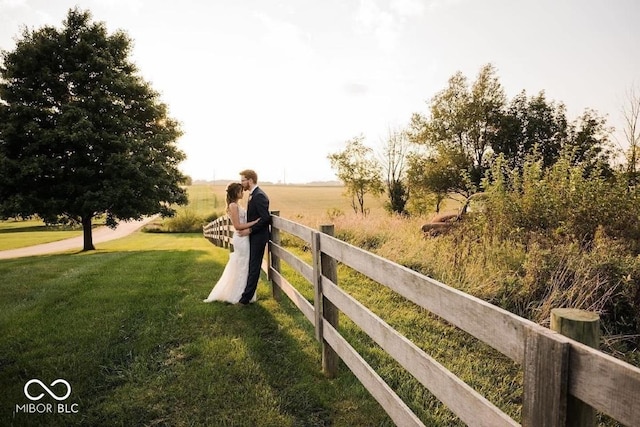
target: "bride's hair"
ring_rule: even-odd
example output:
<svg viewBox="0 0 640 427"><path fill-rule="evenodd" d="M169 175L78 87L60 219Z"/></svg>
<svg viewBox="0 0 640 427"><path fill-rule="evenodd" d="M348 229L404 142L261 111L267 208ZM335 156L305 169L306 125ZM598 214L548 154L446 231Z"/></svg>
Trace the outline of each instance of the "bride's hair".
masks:
<svg viewBox="0 0 640 427"><path fill-rule="evenodd" d="M235 202L240 198L243 190L242 184L233 182L235 183L229 183L226 189L226 198L227 210L230 203Z"/></svg>

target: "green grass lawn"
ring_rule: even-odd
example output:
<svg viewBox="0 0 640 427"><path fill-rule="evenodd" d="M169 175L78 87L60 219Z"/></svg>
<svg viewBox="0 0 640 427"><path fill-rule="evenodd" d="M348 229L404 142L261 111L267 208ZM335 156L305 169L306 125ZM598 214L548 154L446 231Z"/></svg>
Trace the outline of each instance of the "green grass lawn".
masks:
<svg viewBox="0 0 640 427"><path fill-rule="evenodd" d="M81 226L69 227L71 226L47 226L42 220L36 219L29 219L27 220L10 220L0 221L0 251L5 250L14 249L46 243L82 236L83 232ZM93 220L93 228L106 225L104 217L100 217Z"/></svg>
<svg viewBox="0 0 640 427"><path fill-rule="evenodd" d="M322 375L319 345L314 341L311 327L299 312L286 303L276 303L271 297L268 285L262 281L258 289L259 302L247 308L217 303L202 303L226 263L228 252L213 246L198 234L160 234L136 233L130 237L101 244L99 250L86 253L44 256L0 261L0 407L0 425L95 426L106 425L237 426L337 426L392 425L386 414L344 367L337 379L329 380ZM28 380L39 379L47 385L59 378L69 381L73 393L63 402L78 413L51 413L37 414L15 413L16 406L30 403L22 390ZM38 403L57 405L53 398L46 394ZM36 383L30 390L32 395L44 392ZM57 385L53 390L64 394L64 386Z"/></svg>
<svg viewBox="0 0 640 427"><path fill-rule="evenodd" d="M48 227L40 220L28 220L26 221L0 221L0 250L5 250L18 248L56 241L83 235L81 229L70 230Z"/></svg>

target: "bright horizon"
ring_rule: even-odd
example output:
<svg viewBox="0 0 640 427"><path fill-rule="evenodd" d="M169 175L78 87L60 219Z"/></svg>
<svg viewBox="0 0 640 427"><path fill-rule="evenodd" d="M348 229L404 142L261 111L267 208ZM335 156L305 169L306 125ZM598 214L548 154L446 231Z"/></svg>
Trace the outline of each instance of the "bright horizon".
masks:
<svg viewBox="0 0 640 427"><path fill-rule="evenodd" d="M133 41L131 60L138 66L140 75L160 93L173 118L181 122L184 135L177 144L188 155L180 169L195 180L236 179L241 169L254 168L263 182L302 183L337 180L326 155L343 149L346 141L363 133L367 145L379 149L390 130L405 128L413 113L428 113L428 101L446 86L448 78L460 70L472 83L483 65L492 62L509 101L523 89L530 96L545 90L547 99L566 104L568 120L573 120L588 107L608 117L608 124L617 128L616 138L621 142L622 111L627 90L640 85L640 28L634 21L640 14L640 2L625 0L611 2L591 0L542 1L402 0L317 1L255 0L201 2L190 0L179 2L140 0L0 0L0 50L12 50L24 26L34 30L48 24L60 27L69 9L76 6L92 11L93 20L105 22L109 31L125 30Z"/></svg>

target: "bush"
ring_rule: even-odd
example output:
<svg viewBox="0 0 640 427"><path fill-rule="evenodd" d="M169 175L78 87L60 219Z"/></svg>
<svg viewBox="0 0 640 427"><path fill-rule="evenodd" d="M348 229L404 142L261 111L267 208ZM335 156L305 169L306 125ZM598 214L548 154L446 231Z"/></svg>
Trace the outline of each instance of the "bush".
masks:
<svg viewBox="0 0 640 427"><path fill-rule="evenodd" d="M542 234L560 241L578 242L586 247L593 243L597 230L602 229L605 234L615 239L621 239L634 246L634 251L640 249L637 243L640 236L640 199L635 189L629 189L624 178L603 178L597 170L588 173L585 167L573 165L566 159L561 159L549 169L543 170L541 162L530 157L525 163L522 175L505 170L503 161L497 161L492 171L494 182L485 184L487 196L486 207L487 222L493 234L503 239L514 238L523 241L536 234Z"/></svg>
<svg viewBox="0 0 640 427"><path fill-rule="evenodd" d="M168 232L177 233L202 233L202 228L206 223L205 219L197 215L193 210L186 208L188 209L181 210L173 217L168 219L165 224L165 227Z"/></svg>
<svg viewBox="0 0 640 427"><path fill-rule="evenodd" d="M205 224L207 224L214 221L218 218L224 214L217 212L212 212L211 214L207 215L204 219Z"/></svg>

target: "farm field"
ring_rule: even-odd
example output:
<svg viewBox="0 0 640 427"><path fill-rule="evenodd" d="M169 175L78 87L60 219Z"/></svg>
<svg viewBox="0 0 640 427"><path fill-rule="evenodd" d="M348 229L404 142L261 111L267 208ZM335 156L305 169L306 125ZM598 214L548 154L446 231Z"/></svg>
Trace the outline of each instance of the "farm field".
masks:
<svg viewBox="0 0 640 427"><path fill-rule="evenodd" d="M320 220L329 218L329 215L338 213L349 214L353 212L349 199L343 195L345 187L337 186L276 185L261 185L269 197L271 210L280 211L280 215L293 220L309 220L313 219ZM223 212L225 208L225 191L226 185L199 184L187 187L190 201L188 208L193 210L198 214L204 215L214 212ZM384 198L366 197L365 202L365 207L370 207L372 216L384 212ZM249 195L245 194L243 201L246 206Z"/></svg>

